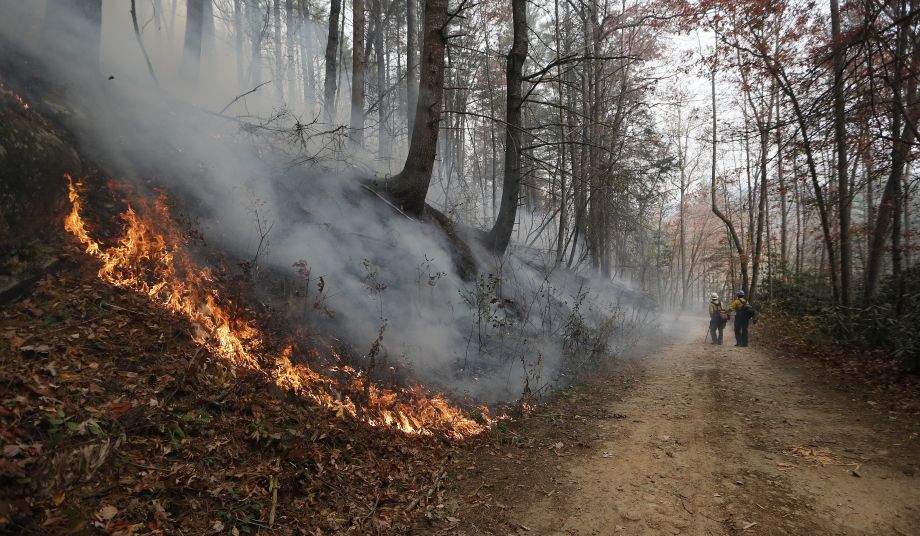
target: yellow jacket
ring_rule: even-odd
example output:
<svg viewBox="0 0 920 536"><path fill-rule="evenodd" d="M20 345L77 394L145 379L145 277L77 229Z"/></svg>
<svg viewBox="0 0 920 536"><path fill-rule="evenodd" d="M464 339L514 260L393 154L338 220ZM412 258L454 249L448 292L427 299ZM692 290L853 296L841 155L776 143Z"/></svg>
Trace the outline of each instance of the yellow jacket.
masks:
<svg viewBox="0 0 920 536"><path fill-rule="evenodd" d="M709 303L709 307L708 309L710 318L718 318L720 312L724 310L724 309L720 300L718 301Z"/></svg>
<svg viewBox="0 0 920 536"><path fill-rule="evenodd" d="M736 312L740 310L748 302L744 298L740 298L731 303L731 310Z"/></svg>

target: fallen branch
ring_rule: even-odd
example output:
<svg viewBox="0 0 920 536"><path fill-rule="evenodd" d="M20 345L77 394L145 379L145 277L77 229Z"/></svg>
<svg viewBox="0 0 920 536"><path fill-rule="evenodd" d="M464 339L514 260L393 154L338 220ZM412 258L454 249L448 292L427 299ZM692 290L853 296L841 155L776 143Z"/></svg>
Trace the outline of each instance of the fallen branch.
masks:
<svg viewBox="0 0 920 536"><path fill-rule="evenodd" d="M238 101L246 96L256 92L260 88L272 82L271 80L259 84L252 89L236 97L222 109L216 115L222 116L225 111Z"/></svg>

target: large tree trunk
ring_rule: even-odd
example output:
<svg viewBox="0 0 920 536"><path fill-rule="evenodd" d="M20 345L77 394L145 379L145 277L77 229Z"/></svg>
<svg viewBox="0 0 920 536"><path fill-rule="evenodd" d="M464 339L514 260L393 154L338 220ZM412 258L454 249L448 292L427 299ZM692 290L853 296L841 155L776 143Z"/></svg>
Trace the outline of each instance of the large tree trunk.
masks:
<svg viewBox="0 0 920 536"><path fill-rule="evenodd" d="M415 112L417 104L419 86L418 75L417 45L418 41L417 18L418 0L407 0L407 31L406 35L407 39L407 68L406 72L407 100L407 121L409 138L411 138Z"/></svg>
<svg viewBox="0 0 920 536"><path fill-rule="evenodd" d="M204 4L205 0L187 0L186 21L184 44L184 52L180 72L183 78L190 81L197 81L201 56L203 23L204 19Z"/></svg>
<svg viewBox="0 0 920 536"><path fill-rule="evenodd" d="M424 37L420 65L420 89L409 150L403 170L390 181L387 189L391 196L409 215L420 216L423 210L436 154L442 103L444 75L444 58L448 17L447 10L447 0L427 0L424 22Z"/></svg>
<svg viewBox="0 0 920 536"><path fill-rule="evenodd" d="M845 45L841 41L841 26L838 0L830 0L832 30L834 78L833 82L834 120L838 193L839 247L840 257L840 304L846 307L850 305L851 267L850 234L850 200L847 161L846 121L845 114L844 91Z"/></svg>
<svg viewBox="0 0 920 536"><path fill-rule="evenodd" d="M352 144L359 147L363 146L365 113L364 109L365 87L365 23L364 0L353 0L353 38L352 55L353 59L352 66L351 113L350 127Z"/></svg>
<svg viewBox="0 0 920 536"><path fill-rule="evenodd" d="M506 136L504 158L504 177L501 203L498 216L487 238L487 245L495 253L501 255L507 249L514 226L518 206L520 201L521 177L522 116L523 94L522 88L523 66L526 60L528 48L526 0L512 0L513 44L507 56L506 75L507 90L506 97Z"/></svg>
<svg viewBox="0 0 920 536"><path fill-rule="evenodd" d="M335 118L336 114L335 107L335 98L337 83L337 53L339 45L339 22L341 7L341 0L331 0L328 25L328 33L325 57L324 100L324 110L329 121L332 122Z"/></svg>

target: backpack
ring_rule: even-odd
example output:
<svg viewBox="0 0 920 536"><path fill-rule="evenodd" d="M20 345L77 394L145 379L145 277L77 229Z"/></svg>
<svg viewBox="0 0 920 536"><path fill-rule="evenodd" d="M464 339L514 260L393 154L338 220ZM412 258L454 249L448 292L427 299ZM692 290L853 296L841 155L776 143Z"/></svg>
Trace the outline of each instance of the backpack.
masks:
<svg viewBox="0 0 920 536"><path fill-rule="evenodd" d="M749 320L755 316L756 312L755 308L749 302L745 301L740 309L736 315L739 319L744 321Z"/></svg>

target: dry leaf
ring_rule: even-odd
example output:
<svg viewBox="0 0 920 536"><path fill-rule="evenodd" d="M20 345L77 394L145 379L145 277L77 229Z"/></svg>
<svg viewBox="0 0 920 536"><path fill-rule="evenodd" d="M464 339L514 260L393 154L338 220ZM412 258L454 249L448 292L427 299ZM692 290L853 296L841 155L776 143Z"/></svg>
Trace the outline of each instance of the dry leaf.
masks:
<svg viewBox="0 0 920 536"><path fill-rule="evenodd" d="M116 507L109 505L104 505L96 514L97 518L102 521L107 522L109 521L117 515L118 511Z"/></svg>

